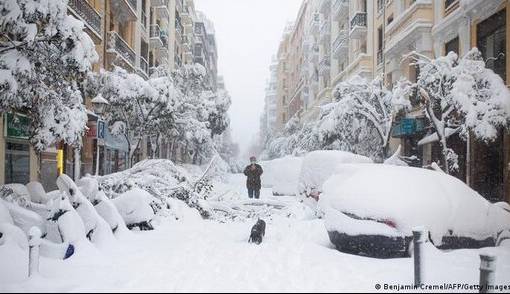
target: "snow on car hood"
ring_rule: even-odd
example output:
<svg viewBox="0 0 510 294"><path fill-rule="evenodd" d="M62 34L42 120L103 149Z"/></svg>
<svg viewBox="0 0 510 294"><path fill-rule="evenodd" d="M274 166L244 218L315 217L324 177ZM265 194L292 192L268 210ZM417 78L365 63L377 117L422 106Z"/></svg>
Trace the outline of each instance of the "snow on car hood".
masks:
<svg viewBox="0 0 510 294"><path fill-rule="evenodd" d="M478 239L490 237L505 229L510 229L510 214L501 208L490 203L461 181L442 172L410 167L395 166L372 164L346 164L337 168L335 174L326 181L323 186L323 194L319 203L320 208L325 211L332 210L353 214L361 218L380 220L390 220L397 224L397 229L407 235L411 235L413 227L422 226L428 229L434 242L440 244L442 237L449 234L472 237ZM335 221L327 221L329 229L335 229Z"/></svg>

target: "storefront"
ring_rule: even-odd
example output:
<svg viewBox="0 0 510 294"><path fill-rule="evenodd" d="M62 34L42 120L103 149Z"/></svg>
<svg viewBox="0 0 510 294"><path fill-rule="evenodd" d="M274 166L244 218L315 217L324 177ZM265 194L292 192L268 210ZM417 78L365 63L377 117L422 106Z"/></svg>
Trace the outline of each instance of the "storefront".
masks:
<svg viewBox="0 0 510 294"><path fill-rule="evenodd" d="M128 143L126 138L122 135L115 136L110 132L106 122L100 119L96 115L89 114L89 121L87 125L88 129L86 136L84 138L83 146L81 152L81 161L82 159L81 169L82 175L91 174L96 174L96 165L99 161L99 165L97 172L101 175L105 175L128 169Z"/></svg>
<svg viewBox="0 0 510 294"><path fill-rule="evenodd" d="M418 160L410 162L410 164L416 166L420 167L426 163L422 161L423 157L423 150L422 146L418 145L418 141L421 140L426 133L426 129L427 123L425 118L414 118L410 117L408 118L403 118L399 121L394 124L392 131L392 138L400 138L401 151L401 155L409 158L414 157Z"/></svg>

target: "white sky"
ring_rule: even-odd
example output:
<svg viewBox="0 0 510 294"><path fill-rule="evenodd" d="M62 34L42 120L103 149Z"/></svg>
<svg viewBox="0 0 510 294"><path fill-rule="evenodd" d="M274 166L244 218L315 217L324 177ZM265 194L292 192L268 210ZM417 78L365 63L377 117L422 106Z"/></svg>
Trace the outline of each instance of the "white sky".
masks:
<svg viewBox="0 0 510 294"><path fill-rule="evenodd" d="M302 0L195 0L195 8L205 13L207 17L214 23L219 57L218 62L219 74L224 76L226 87L232 97L232 105L230 109L231 124L234 138L241 148L241 154L244 154L257 133L259 128L259 120L263 111L266 81L269 77L269 67L272 55L276 54L281 36L286 23L296 18Z"/></svg>

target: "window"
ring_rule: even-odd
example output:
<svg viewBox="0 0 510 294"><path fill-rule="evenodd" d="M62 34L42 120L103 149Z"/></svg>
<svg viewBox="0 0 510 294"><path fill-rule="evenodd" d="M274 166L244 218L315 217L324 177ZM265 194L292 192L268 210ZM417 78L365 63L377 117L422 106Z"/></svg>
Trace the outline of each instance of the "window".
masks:
<svg viewBox="0 0 510 294"><path fill-rule="evenodd" d="M447 54L452 51L457 54L459 54L459 38L457 35L457 37L451 40L445 44L445 54Z"/></svg>
<svg viewBox="0 0 510 294"><path fill-rule="evenodd" d="M387 21L388 26L393 20L394 18L392 13L388 18Z"/></svg>
<svg viewBox="0 0 510 294"><path fill-rule="evenodd" d="M30 166L29 143L24 143L10 142L6 142L5 161L5 184L14 183L18 183L25 184L30 181Z"/></svg>
<svg viewBox="0 0 510 294"><path fill-rule="evenodd" d="M500 76L506 82L506 9L503 10L495 14L486 20L477 25L477 46L481 52L483 57L486 61L487 67L491 69Z"/></svg>

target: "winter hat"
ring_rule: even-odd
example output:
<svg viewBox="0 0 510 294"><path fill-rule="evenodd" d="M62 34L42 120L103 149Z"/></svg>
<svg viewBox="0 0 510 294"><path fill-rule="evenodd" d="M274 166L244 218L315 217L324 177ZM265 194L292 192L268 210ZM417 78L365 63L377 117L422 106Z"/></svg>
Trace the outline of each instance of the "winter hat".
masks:
<svg viewBox="0 0 510 294"><path fill-rule="evenodd" d="M255 156L251 156L250 159L250 161L256 161L256 157Z"/></svg>

